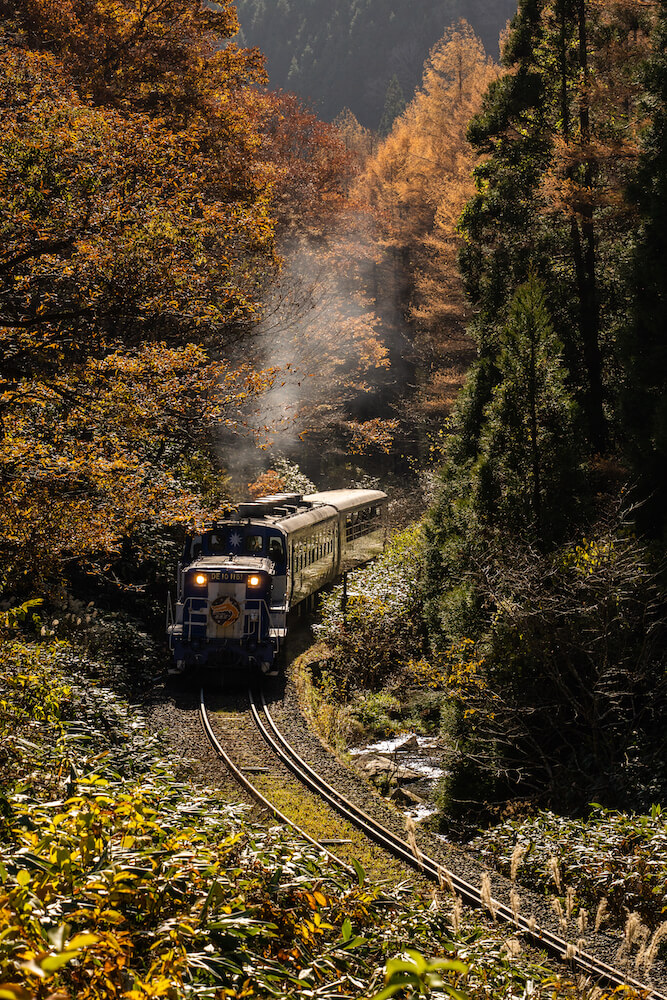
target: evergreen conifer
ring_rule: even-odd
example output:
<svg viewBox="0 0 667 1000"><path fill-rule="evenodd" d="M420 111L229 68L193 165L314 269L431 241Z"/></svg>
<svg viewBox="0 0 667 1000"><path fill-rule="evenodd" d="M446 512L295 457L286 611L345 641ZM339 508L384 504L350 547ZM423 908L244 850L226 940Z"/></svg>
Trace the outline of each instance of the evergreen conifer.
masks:
<svg viewBox="0 0 667 1000"><path fill-rule="evenodd" d="M378 130L379 134L384 137L388 135L391 130L394 120L403 113L406 107L406 103L403 91L397 76L394 74L388 84L382 116L379 123Z"/></svg>
<svg viewBox="0 0 667 1000"><path fill-rule="evenodd" d="M578 471L581 465L576 432L576 406L567 387L561 345L553 329L542 282L532 275L515 293L510 308L508 321L501 335L497 365L499 381L485 410L479 459L476 464L476 503L484 522L541 545L557 540L567 526L581 481Z"/></svg>

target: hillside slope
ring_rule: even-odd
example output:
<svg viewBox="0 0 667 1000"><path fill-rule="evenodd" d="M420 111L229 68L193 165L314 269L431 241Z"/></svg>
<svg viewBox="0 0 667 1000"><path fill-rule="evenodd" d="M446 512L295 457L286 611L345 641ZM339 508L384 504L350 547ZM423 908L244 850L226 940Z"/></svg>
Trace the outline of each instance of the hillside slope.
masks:
<svg viewBox="0 0 667 1000"><path fill-rule="evenodd" d="M499 33L516 10L516 0L422 0L416 17L415 5L407 0L289 0L237 0L242 43L260 47L266 55L271 86L291 90L312 101L324 119L331 119L348 106L366 127L377 128L381 118L390 81L396 75L406 100L410 99L420 79L423 63L431 46L439 40L447 26L462 17L469 21L490 54L497 54Z"/></svg>

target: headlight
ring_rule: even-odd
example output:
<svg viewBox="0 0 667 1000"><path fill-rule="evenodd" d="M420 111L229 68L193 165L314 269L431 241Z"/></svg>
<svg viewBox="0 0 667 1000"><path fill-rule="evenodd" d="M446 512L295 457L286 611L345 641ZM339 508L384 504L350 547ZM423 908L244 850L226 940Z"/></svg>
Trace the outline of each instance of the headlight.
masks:
<svg viewBox="0 0 667 1000"><path fill-rule="evenodd" d="M195 583L200 586L203 586L207 581L206 575L202 574L197 574L195 577Z"/></svg>
<svg viewBox="0 0 667 1000"><path fill-rule="evenodd" d="M248 585L251 587L258 587L261 582L260 576L252 576L248 578Z"/></svg>

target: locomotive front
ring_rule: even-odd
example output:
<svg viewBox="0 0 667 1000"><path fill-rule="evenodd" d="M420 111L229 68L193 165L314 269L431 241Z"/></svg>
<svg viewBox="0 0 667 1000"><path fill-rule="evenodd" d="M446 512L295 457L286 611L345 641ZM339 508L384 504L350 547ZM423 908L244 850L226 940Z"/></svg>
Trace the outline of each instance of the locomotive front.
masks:
<svg viewBox="0 0 667 1000"><path fill-rule="evenodd" d="M280 538L268 540L261 528L233 523L216 525L210 530L189 537L179 569L177 601L168 621L168 636L178 668L199 667L258 668L265 672L271 671L284 629L279 610L272 603L275 577L283 550Z"/></svg>

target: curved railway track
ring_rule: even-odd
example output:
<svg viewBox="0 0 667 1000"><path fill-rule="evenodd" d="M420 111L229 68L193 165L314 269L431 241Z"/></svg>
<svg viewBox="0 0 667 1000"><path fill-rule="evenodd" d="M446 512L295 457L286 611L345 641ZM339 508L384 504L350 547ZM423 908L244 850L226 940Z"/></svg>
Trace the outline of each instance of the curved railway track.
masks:
<svg viewBox="0 0 667 1000"><path fill-rule="evenodd" d="M420 872L424 877L447 889L469 906L491 912L494 917L522 933L526 941L567 963L571 970L591 977L599 983L614 989L630 986L646 996L647 1000L667 1000L667 994L624 973L530 919L525 918L500 901L490 898L468 881L399 836L383 825L326 781L302 758L276 726L262 692L259 705L250 689L248 695L252 716L268 747L300 781L328 803L331 807L390 855ZM207 713L203 688L200 692L200 716L205 733L218 754L235 778L253 798L272 814L279 822L290 826L345 870L352 873L350 866L306 833L273 805L232 761L216 737Z"/></svg>

